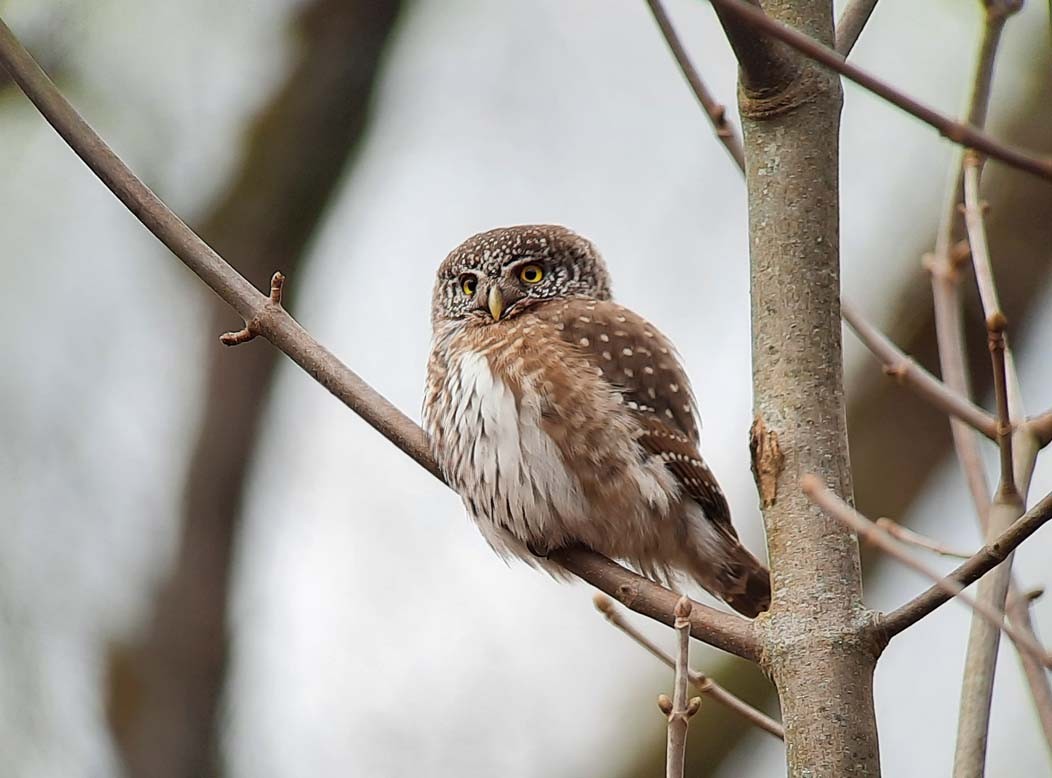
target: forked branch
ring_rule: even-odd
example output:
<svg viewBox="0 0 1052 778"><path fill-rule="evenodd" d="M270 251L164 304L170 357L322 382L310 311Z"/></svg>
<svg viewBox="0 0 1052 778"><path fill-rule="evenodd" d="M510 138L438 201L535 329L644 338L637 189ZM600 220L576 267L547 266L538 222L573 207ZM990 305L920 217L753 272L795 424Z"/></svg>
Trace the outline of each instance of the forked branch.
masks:
<svg viewBox="0 0 1052 778"><path fill-rule="evenodd" d="M1029 635L1004 622L1004 612L964 593L965 586L953 577L943 577L936 571L912 557L889 535L842 500L813 475L805 475L801 480L801 486L809 498L830 516L848 526L862 538L898 561L929 579L950 598L957 598L974 610L972 611L1006 633L1021 650L1025 650L1041 662L1044 666L1052 668L1052 656ZM1012 549L1000 547L997 552L1002 561L1010 554ZM1052 508L1052 496L1048 500ZM984 573L996 565L991 565Z"/></svg>
<svg viewBox="0 0 1052 778"><path fill-rule="evenodd" d="M1052 181L1052 160L1038 157L1002 143L975 127L958 122L925 105L849 62L840 54L810 37L767 16L761 9L743 0L710 0L722 20L733 19L739 27L744 25L783 42L812 60L838 73L936 129L941 135L958 144L978 150L1011 166Z"/></svg>
<svg viewBox="0 0 1052 778"><path fill-rule="evenodd" d="M710 698L746 719L751 724L784 741L784 729L780 724L727 690L706 674L688 668L688 678L692 686L705 697ZM665 652L626 620L609 597L602 594L596 594L593 599L594 605L610 623L670 668L675 668L675 658Z"/></svg>

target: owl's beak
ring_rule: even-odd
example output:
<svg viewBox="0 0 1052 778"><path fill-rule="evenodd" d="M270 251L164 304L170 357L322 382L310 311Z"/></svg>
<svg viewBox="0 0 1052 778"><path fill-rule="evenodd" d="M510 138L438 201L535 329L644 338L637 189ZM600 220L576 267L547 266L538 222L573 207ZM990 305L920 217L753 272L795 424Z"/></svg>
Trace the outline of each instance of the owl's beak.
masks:
<svg viewBox="0 0 1052 778"><path fill-rule="evenodd" d="M494 284L489 288L488 297L488 308L494 321L498 321L505 310L505 304L503 295L498 285Z"/></svg>

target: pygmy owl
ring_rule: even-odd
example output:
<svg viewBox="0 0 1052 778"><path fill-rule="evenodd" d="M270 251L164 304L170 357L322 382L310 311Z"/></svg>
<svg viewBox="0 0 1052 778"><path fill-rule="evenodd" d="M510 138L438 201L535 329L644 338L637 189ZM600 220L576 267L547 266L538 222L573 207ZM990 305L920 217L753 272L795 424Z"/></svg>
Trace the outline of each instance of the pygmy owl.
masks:
<svg viewBox="0 0 1052 778"><path fill-rule="evenodd" d="M471 237L446 257L437 273L432 306L433 336L424 406L425 425L436 460L491 546L504 557L514 556L558 573L543 557L547 551L577 543L626 562L659 581L681 572L750 618L770 606L770 581L767 569L738 541L722 491L700 455L697 408L688 378L671 343L645 319L612 301L607 268L591 242L561 226L532 225L496 229Z"/></svg>

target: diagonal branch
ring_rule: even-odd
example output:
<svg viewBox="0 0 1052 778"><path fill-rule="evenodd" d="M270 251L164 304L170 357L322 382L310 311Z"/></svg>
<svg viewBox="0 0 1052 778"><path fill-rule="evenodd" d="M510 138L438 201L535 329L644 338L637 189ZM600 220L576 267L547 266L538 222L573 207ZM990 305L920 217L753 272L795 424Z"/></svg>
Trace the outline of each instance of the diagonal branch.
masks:
<svg viewBox="0 0 1052 778"><path fill-rule="evenodd" d="M840 16L836 26L836 51L846 58L852 50L874 10L878 0L851 0Z"/></svg>
<svg viewBox="0 0 1052 778"><path fill-rule="evenodd" d="M1019 546L1052 518L1052 493L1050 493L1004 531L949 574L943 579L953 581L962 586L970 585L1001 563ZM913 625L951 599L952 595L937 586L932 587L883 617L882 628L889 639Z"/></svg>
<svg viewBox="0 0 1052 778"><path fill-rule="evenodd" d="M784 740L784 728L779 723L730 692L706 674L688 669L688 679L697 691L717 702L746 719L750 723L779 739ZM611 599L602 594L597 594L593 599L594 605L612 625L621 631L670 668L675 666L675 658L665 652L631 624L623 618Z"/></svg>
<svg viewBox="0 0 1052 778"><path fill-rule="evenodd" d="M698 102L705 112L719 141L726 149L740 170L744 171L744 153L740 137L726 117L726 108L714 98L690 61L685 49L660 0L646 0L651 12L669 48Z"/></svg>
<svg viewBox="0 0 1052 778"><path fill-rule="evenodd" d="M796 79L800 72L800 64L793 59L787 49L776 41L760 35L749 21L713 2L716 14L739 64L741 85L746 93L753 97L762 98L782 91ZM758 0L742 0L742 4L749 7L762 15Z"/></svg>
<svg viewBox="0 0 1052 778"><path fill-rule="evenodd" d="M874 545L906 566L934 581L936 587L951 598L956 598L968 605L975 613L1009 636L1020 650L1025 650L1047 667L1052 668L1052 657L1031 635L1004 622L1004 612L981 599L976 599L965 593L966 586L951 577L942 577L936 571L909 555L893 538L838 497L815 476L806 474L801 480L801 486L805 494L829 515L848 526L866 541ZM1010 549L1002 559L1011 554Z"/></svg>
<svg viewBox="0 0 1052 778"><path fill-rule="evenodd" d="M257 290L174 214L123 162L73 108L0 19L0 63L70 147L134 215L198 277L267 339L346 405L430 473L442 481L441 471L431 454L423 430L316 341L286 311ZM581 548L561 551L549 556L571 571L626 604L629 608L672 625L677 595L589 550ZM759 652L750 622L696 603L691 618L691 634L714 646L754 661Z"/></svg>
<svg viewBox="0 0 1052 778"><path fill-rule="evenodd" d="M1028 422L1031 430L1042 448L1052 443L1052 409L1040 415L1035 417Z"/></svg>
<svg viewBox="0 0 1052 778"><path fill-rule="evenodd" d="M842 317L871 352L882 362L886 373L912 389L919 396L935 407L968 424L976 430L992 440L997 438L997 422L991 415L942 383L900 350L885 336L869 322L849 303L842 302Z"/></svg>
<svg viewBox="0 0 1052 778"><path fill-rule="evenodd" d="M972 553L950 548L938 541L911 530L887 517L881 517L876 520L875 524L900 542L930 551L939 555L967 559L971 557Z"/></svg>
<svg viewBox="0 0 1052 778"><path fill-rule="evenodd" d="M743 0L710 0L722 20L733 19L738 25L745 25L783 42L812 60L842 75L936 129L941 135L958 144L978 150L1011 166L1052 181L1052 160L1038 157L1004 144L973 126L960 123L923 104L849 62L841 55L810 37L767 16L762 10Z"/></svg>

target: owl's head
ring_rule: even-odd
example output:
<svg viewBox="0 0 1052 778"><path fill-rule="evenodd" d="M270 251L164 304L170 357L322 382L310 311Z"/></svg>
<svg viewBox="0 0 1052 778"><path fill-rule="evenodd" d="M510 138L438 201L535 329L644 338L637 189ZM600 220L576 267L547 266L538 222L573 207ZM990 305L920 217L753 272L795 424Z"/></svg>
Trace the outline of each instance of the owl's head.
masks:
<svg viewBox="0 0 1052 778"><path fill-rule="evenodd" d="M461 320L482 324L517 316L537 302L566 297L584 297L603 300L610 299L610 283L605 263L592 243L567 228L554 225L521 225L490 230L471 237L451 252L439 267L433 295L432 326Z"/></svg>

